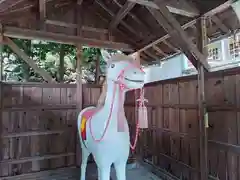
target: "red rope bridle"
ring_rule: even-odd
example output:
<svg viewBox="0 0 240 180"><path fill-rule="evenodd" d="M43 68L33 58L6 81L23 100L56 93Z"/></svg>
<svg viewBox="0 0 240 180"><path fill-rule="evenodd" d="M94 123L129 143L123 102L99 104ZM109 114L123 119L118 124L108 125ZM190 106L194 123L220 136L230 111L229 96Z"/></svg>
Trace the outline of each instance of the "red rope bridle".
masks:
<svg viewBox="0 0 240 180"><path fill-rule="evenodd" d="M118 76L117 81L113 82L115 83L113 91L113 95L111 104L110 109L110 114L109 112L107 123L103 133L101 137L98 139L95 138L92 131L92 123L91 125L92 115L89 120L89 125L90 133L92 137L95 142L101 142L105 136L110 123L111 118L113 110L113 106L116 94L117 87L119 87L119 92L120 90L119 97L119 102L122 103L123 99L122 95L124 90L129 89L123 82L122 84L123 80L125 71L131 68L137 68L144 72L142 68L136 64L132 63L129 63L130 65L121 71L119 75ZM136 125L136 130L134 142L132 145L130 141L130 147L133 151L136 147L139 134L139 120L137 120ZM140 99L139 107L143 106L143 101L142 103ZM118 121L120 117L121 116L119 116L121 112L118 109ZM142 95L143 90L141 88L140 95ZM135 92L135 98L136 96L136 90ZM99 109L95 112L97 112L101 109Z"/></svg>

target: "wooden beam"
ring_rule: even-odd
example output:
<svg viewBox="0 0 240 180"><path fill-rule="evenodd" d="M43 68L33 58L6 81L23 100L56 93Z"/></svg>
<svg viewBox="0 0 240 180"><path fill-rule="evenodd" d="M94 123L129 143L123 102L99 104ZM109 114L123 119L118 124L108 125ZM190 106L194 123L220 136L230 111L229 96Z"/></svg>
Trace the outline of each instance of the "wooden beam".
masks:
<svg viewBox="0 0 240 180"><path fill-rule="evenodd" d="M33 7L35 6L33 4L29 4L31 5L25 6L21 8L16 9L5 12L1 12L0 14L1 18L3 16L15 15L16 14L21 15L17 13L19 13L24 11L29 10Z"/></svg>
<svg viewBox="0 0 240 180"><path fill-rule="evenodd" d="M226 1L226 2L211 10L203 15L203 16L207 17L208 16L212 16L222 12L231 7L231 6L234 1L235 0L230 0Z"/></svg>
<svg viewBox="0 0 240 180"><path fill-rule="evenodd" d="M211 17L210 17L213 22L218 26L216 27L219 27L223 33L227 33L231 31L230 30L226 25L222 23L220 19L215 15Z"/></svg>
<svg viewBox="0 0 240 180"><path fill-rule="evenodd" d="M197 8L196 8L192 5L191 5L185 0L177 1L179 0L171 0L166 2L165 2L161 5L164 5L165 4L170 12L176 14L183 15L181 16L194 17L199 16L200 14ZM145 0L127 0L129 1L137 3L144 6L150 7L155 9L159 9L158 5L156 5L153 1Z"/></svg>
<svg viewBox="0 0 240 180"><path fill-rule="evenodd" d="M46 19L45 23L51 25L59 26L64 27L73 28L77 28L78 26L77 24L73 23L69 23L67 22L54 20ZM83 31L87 31L99 33L107 33L109 32L108 29L98 28L88 26L84 26L83 24L82 29Z"/></svg>
<svg viewBox="0 0 240 180"><path fill-rule="evenodd" d="M190 40L185 32L181 27L179 23L169 11L165 6L162 6L162 0L155 0L154 2L159 6L158 10L150 8L148 8L148 9L155 18L160 25L175 39L175 42L179 44L179 46L183 51L188 58L193 64L196 68L197 66L197 61L200 61L203 65L208 71L210 67L204 55L200 53L195 44Z"/></svg>
<svg viewBox="0 0 240 180"><path fill-rule="evenodd" d="M75 156L75 153L62 153L64 154L49 155L39 156L31 157L27 157L16 159L8 159L0 161L0 165L9 164L20 164L28 162L39 161L53 159L65 157L71 156Z"/></svg>
<svg viewBox="0 0 240 180"><path fill-rule="evenodd" d="M153 49L164 56L167 56L167 54L162 51L158 46L154 45L153 48Z"/></svg>
<svg viewBox="0 0 240 180"><path fill-rule="evenodd" d="M118 42L106 41L99 40L86 38L70 35L67 35L60 33L44 32L36 30L25 29L12 27L8 26L4 26L4 36L16 38L25 39L36 39L43 40L65 44L70 44L75 45L80 43L87 46L93 47L97 47L109 49L115 49L130 52L132 51L132 48L127 44L122 43Z"/></svg>
<svg viewBox="0 0 240 180"><path fill-rule="evenodd" d="M152 47L154 45L156 45L166 40L171 37L169 34L167 34L162 37L153 42L138 50L139 52L140 50L140 52ZM182 26L183 29L187 29L189 27L193 26L196 22L196 20L192 20L194 21L191 21L187 23Z"/></svg>
<svg viewBox="0 0 240 180"><path fill-rule="evenodd" d="M27 132L13 133L5 133L1 135L1 138L13 138L22 137L37 136L51 135L56 134L62 134L68 130L69 129L64 129L66 130L55 130L39 131L31 131Z"/></svg>
<svg viewBox="0 0 240 180"><path fill-rule="evenodd" d="M5 42L13 51L14 52L20 57L32 68L34 68L32 69L44 78L44 80L45 80L50 83L51 82L55 82L55 80L44 70L38 67L35 62L24 53L10 38L6 37L4 37L4 40Z"/></svg>
<svg viewBox="0 0 240 180"><path fill-rule="evenodd" d="M135 5L137 3L131 2L126 1L122 8L118 11L117 15L114 17L110 23L109 28L111 30L115 29L121 21L123 18L124 20L124 18Z"/></svg>

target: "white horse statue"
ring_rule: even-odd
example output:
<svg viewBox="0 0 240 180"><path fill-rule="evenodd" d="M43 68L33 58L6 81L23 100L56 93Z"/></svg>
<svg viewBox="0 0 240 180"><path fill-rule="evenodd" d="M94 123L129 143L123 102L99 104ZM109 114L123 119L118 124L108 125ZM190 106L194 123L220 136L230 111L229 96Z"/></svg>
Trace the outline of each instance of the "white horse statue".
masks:
<svg viewBox="0 0 240 180"><path fill-rule="evenodd" d="M110 180L110 173L111 165L114 164L116 175L118 180L126 180L126 166L129 155L130 143L129 129L126 117L125 118L124 107L125 93L130 90L143 88L144 84L144 76L145 74L141 67L135 63L132 57L120 54L114 54L108 61L106 81L107 81L107 91L104 106L99 108L93 107L87 107L80 112L78 116L78 125L80 137L82 152L81 175L80 180L86 180L85 177L88 156L92 153L93 156L98 168L98 180ZM121 125L122 130L118 131Z"/></svg>

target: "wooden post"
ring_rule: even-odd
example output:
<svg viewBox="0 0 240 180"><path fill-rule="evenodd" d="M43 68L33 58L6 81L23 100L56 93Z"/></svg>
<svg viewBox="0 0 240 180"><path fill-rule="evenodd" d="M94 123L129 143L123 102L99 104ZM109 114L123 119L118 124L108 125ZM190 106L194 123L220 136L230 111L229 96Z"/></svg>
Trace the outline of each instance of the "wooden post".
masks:
<svg viewBox="0 0 240 180"><path fill-rule="evenodd" d="M77 74L76 82L77 84L77 92L76 90L77 96L77 113L79 113L82 109L82 101L83 103L82 94L82 80L81 65L82 51L82 47L81 45L77 45L77 66L76 70ZM76 150L76 165L79 166L80 166L81 160L81 153L79 137L78 133L77 131L77 135ZM79 129L78 130L79 132Z"/></svg>
<svg viewBox="0 0 240 180"><path fill-rule="evenodd" d="M95 84L99 84L100 69L100 55L101 54L97 53L96 61L96 65L95 78Z"/></svg>
<svg viewBox="0 0 240 180"><path fill-rule="evenodd" d="M205 75L205 70L202 64L199 61L198 66L198 92L199 112L199 135L200 157L200 179L203 180L207 180L208 178L208 158L207 156L208 148L207 144L208 140L207 134L208 120L208 116L206 108L205 91L205 80L204 73ZM202 16L204 17L201 17L197 24L199 32L198 45L199 50L204 54L205 53L206 54L207 37L206 26L206 17Z"/></svg>
<svg viewBox="0 0 240 180"><path fill-rule="evenodd" d="M4 45L3 42L4 44L3 35L3 28L1 23L0 25L0 81L3 81L3 53L2 55L3 51Z"/></svg>
<svg viewBox="0 0 240 180"><path fill-rule="evenodd" d="M82 94L83 96L82 89L82 72L81 68L82 50L82 44L78 43L80 44L77 44L77 52L76 57L77 55L76 71L77 75L76 79L77 89L76 94L77 92L77 113L79 113L82 109L82 101L83 103ZM82 10L82 0L77 0L77 2L75 8L75 20L77 25L76 34L78 36L82 37L82 17L83 19ZM76 166L80 166L81 162L81 150L79 137L79 133L77 131L76 146ZM78 131L80 130L78 129L77 129Z"/></svg>
<svg viewBox="0 0 240 180"><path fill-rule="evenodd" d="M65 70L64 63L65 51L64 47L66 46L63 44L60 45L59 61L59 82L62 82L64 79L64 74Z"/></svg>

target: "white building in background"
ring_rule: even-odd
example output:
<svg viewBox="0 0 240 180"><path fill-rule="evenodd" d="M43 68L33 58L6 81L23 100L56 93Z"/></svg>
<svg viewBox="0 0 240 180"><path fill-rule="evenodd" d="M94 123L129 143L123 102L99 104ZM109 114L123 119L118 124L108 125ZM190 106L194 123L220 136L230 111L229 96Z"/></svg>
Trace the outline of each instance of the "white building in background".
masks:
<svg viewBox="0 0 240 180"><path fill-rule="evenodd" d="M216 41L208 45L208 61L211 67L211 71L215 71L223 69L235 67L240 66L240 33L236 33L235 35ZM150 66L145 68L145 69L147 73L146 78L146 82L152 82L161 80L174 78L189 75L196 74L197 72L195 68L184 54L180 54L166 60L161 66Z"/></svg>

